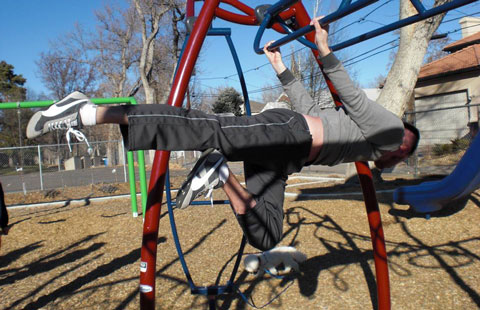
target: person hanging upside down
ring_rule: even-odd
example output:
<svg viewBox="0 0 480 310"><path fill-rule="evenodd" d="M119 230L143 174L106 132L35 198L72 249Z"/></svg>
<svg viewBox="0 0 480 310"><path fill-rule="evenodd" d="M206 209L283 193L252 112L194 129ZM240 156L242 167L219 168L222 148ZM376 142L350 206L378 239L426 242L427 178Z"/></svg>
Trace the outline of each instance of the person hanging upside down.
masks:
<svg viewBox="0 0 480 310"><path fill-rule="evenodd" d="M283 231L283 208L284 192L288 176L310 165L330 165L358 161L374 161L378 168L392 167L413 153L418 143L419 134L415 127L403 122L395 115L376 103L368 99L364 92L354 85L340 62L330 50L327 43L328 32L314 18L315 39L326 74L335 86L344 105L344 109L333 109L304 111L305 102L313 106L313 101L301 84L283 64L279 50L268 51L266 45L264 50L285 90L297 111L285 109L272 109L253 116L227 116L211 115L194 109L188 110L163 104L147 105L96 106L83 94L75 92L48 108L33 115L27 127L27 137L31 139L56 129L66 129L76 132L84 126L111 123L119 124L125 144L129 150L196 150L204 152L188 176L176 197L176 206L181 209L186 208L200 193L221 187L228 197L244 234L251 245L261 250L271 249L281 240ZM227 166L227 161L244 161L246 188L242 186Z"/></svg>

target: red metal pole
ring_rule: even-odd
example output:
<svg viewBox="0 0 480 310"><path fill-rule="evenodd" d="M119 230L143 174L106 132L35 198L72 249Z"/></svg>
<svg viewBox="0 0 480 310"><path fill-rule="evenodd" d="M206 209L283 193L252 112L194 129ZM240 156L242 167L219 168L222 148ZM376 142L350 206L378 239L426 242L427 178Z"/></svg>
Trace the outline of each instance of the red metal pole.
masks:
<svg viewBox="0 0 480 310"><path fill-rule="evenodd" d="M377 283L378 307L379 310L391 310L389 277L386 248L380 213L371 171L367 162L357 162L355 163L360 181L366 207L370 230L373 250ZM301 27L308 25L311 19L302 4L299 2L293 6L297 13L296 17ZM328 86L332 94L335 104L338 106L342 105L337 92L330 80L324 75ZM309 41L314 42L314 33L310 32L306 36ZM313 51L316 58L318 57L318 50ZM322 64L318 61L319 66L322 68Z"/></svg>
<svg viewBox="0 0 480 310"><path fill-rule="evenodd" d="M379 207L373 182L372 174L367 162L355 162L365 202L371 237L374 257L377 284L378 306L378 310L387 310L391 309L389 278L387 255L385 243L385 239L383 231Z"/></svg>
<svg viewBox="0 0 480 310"><path fill-rule="evenodd" d="M143 310L155 310L155 281L157 242L162 199L165 182L165 178L170 152L164 151L156 151L151 174L148 193L142 243L141 256L140 291L140 308ZM168 104L179 107L182 104L188 84L202 45L214 16L214 10L219 5L219 0L206 0L196 21L186 46L174 80L168 101Z"/></svg>

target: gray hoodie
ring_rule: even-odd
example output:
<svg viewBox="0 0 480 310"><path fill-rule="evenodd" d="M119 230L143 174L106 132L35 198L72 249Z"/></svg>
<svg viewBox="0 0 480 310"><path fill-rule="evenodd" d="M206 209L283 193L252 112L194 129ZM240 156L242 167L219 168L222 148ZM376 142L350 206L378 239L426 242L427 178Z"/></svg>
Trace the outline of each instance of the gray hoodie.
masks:
<svg viewBox="0 0 480 310"><path fill-rule="evenodd" d="M367 98L366 94L354 85L343 66L333 53L319 59L324 67L324 71L337 91L344 108L322 109L316 105L311 97L300 82L296 80L291 72L287 69L278 76L296 112L320 117L323 123L324 142L318 157L310 164L333 165L347 162L377 160L385 151L395 151L402 143L404 132L403 122L394 114L375 102Z"/></svg>

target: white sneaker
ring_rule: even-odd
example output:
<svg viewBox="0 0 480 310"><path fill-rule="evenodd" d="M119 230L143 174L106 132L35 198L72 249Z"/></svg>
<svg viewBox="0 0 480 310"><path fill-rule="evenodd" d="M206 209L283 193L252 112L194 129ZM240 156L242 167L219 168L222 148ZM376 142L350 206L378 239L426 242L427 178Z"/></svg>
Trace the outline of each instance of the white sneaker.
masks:
<svg viewBox="0 0 480 310"><path fill-rule="evenodd" d="M89 155L93 151L85 135L80 130L83 126L79 112L80 108L88 104L94 105L83 93L76 91L67 96L63 99L50 106L47 110L37 112L31 117L27 126L26 133L28 139L32 139L54 130L67 130L66 135L68 145L71 153L72 149L70 143L70 135L72 134L76 137L78 141L85 141L88 147L88 151Z"/></svg>
<svg viewBox="0 0 480 310"><path fill-rule="evenodd" d="M47 110L36 112L29 121L26 132L27 138L32 139L54 130L68 130L69 128L80 129L82 126L79 110L84 104L93 104L84 94L77 91L75 91L63 99L50 106Z"/></svg>
<svg viewBox="0 0 480 310"><path fill-rule="evenodd" d="M226 181L226 177L220 173L222 166L226 165L226 160L220 152L214 149L209 149L204 152L190 172L186 180L182 185L176 196L176 207L180 209L187 208L194 199L203 193L208 192L207 196L209 196L213 190L224 185Z"/></svg>

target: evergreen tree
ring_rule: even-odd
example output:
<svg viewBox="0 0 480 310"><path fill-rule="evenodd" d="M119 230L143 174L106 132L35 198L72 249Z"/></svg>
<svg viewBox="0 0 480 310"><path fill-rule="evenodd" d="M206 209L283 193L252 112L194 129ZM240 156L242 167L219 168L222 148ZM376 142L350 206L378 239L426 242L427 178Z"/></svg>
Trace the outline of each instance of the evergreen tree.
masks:
<svg viewBox="0 0 480 310"><path fill-rule="evenodd" d="M25 132L28 121L34 112L28 109L8 109L6 110L0 110L0 147L25 146L28 141L25 136ZM14 74L14 67L4 61L0 61L0 102L20 102L26 100L26 90L23 86L27 80L21 75Z"/></svg>
<svg viewBox="0 0 480 310"><path fill-rule="evenodd" d="M239 92L232 87L228 87L221 91L218 97L212 107L214 113L232 113L237 116L242 115L241 105L244 103L242 98Z"/></svg>
<svg viewBox="0 0 480 310"><path fill-rule="evenodd" d="M27 80L21 75L16 75L13 71L15 67L9 64L4 61L0 61L0 102L24 101L26 97L26 90L23 86Z"/></svg>

